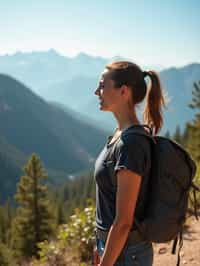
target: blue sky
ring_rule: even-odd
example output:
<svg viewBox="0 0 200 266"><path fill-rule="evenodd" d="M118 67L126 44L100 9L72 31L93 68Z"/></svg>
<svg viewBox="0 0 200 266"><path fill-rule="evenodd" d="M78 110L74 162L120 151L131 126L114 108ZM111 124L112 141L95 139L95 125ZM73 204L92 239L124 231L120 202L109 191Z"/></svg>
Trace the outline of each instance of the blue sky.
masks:
<svg viewBox="0 0 200 266"><path fill-rule="evenodd" d="M137 1L133 0L91 1L87 0L83 1L51 0L36 1L26 0L0 0L0 54L11 53L18 51L46 50L52 48L67 56L74 56L80 52L84 52L92 55L99 56L110 57L118 55L132 59L138 63L155 65L170 66L174 65L179 66L194 62L200 62L200 18L199 14L200 10L200 1L196 0L174 0L162 1L155 0L149 1L141 0Z"/></svg>

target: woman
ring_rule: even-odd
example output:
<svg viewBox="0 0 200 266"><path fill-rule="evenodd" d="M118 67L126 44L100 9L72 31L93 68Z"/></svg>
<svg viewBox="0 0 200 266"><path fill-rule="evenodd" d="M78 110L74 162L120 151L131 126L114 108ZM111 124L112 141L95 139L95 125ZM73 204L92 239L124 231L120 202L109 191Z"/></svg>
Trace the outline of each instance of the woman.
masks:
<svg viewBox="0 0 200 266"><path fill-rule="evenodd" d="M145 132L146 128L141 125L136 112L136 107L143 101L146 95L146 105L144 111L144 121L152 130L154 134L158 133L162 126L163 121L162 116L162 108L164 105L164 98L162 92L158 75L153 71L143 72L135 63L124 61L119 61L106 66L99 81L99 85L95 92L100 101L100 110L112 112L116 118L118 126L113 135L109 137L107 142L104 148L96 160L94 177L96 181L96 228L97 248L95 252L94 263L100 266L127 265L149 266L153 264L153 251L152 244L145 240L139 232L135 223L143 220L145 211L145 203L147 198L148 180L150 175L151 157L150 140L144 136L133 133L135 129ZM145 79L147 75L150 79L150 87L147 91L147 85Z"/></svg>

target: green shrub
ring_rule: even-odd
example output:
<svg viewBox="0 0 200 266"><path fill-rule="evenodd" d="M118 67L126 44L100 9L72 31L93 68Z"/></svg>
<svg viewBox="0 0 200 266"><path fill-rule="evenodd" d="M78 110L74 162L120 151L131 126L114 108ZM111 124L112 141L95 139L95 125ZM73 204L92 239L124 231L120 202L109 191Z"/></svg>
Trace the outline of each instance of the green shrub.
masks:
<svg viewBox="0 0 200 266"><path fill-rule="evenodd" d="M57 239L51 242L45 241L38 244L39 250L38 254L39 254L40 259L34 262L34 265L47 265L57 265L61 266L66 264L70 259L70 265L73 265L73 260L74 261L79 261L79 263L74 265L89 265L92 260L93 249L95 241L94 229L96 224L95 221L95 208L94 204L92 200L88 200L87 207L82 210L76 208L75 213L71 216L68 224L61 225L58 230Z"/></svg>
<svg viewBox="0 0 200 266"><path fill-rule="evenodd" d="M75 214L71 216L71 220L68 224L61 226L58 237L62 240L66 240L68 244L68 245L73 246L77 250L80 255L82 261L87 261L92 258L91 257L94 245L95 238L94 231L96 223L95 222L95 207L91 205L87 207L82 211L78 210L80 209L75 209Z"/></svg>
<svg viewBox="0 0 200 266"><path fill-rule="evenodd" d="M0 265L3 266L9 266L14 265L14 262L12 263L13 260L11 252L6 245L0 242Z"/></svg>

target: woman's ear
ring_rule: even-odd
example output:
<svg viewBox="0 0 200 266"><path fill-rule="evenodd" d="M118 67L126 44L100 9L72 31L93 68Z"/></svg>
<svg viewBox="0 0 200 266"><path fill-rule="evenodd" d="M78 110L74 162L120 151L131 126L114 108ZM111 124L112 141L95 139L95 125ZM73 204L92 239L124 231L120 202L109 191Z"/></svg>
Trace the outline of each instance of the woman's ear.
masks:
<svg viewBox="0 0 200 266"><path fill-rule="evenodd" d="M130 88L126 85L122 85L121 88L121 95L126 96L124 97L129 98L131 93L131 92Z"/></svg>

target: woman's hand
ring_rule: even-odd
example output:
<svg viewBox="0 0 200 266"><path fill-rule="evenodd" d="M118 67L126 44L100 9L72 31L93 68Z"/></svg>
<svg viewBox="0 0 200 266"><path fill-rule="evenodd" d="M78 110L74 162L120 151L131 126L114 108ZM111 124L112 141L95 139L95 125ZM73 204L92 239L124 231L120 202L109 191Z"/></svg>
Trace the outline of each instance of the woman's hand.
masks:
<svg viewBox="0 0 200 266"><path fill-rule="evenodd" d="M96 245L95 246L93 252L93 262L94 264L92 265L96 266L100 266L100 257L98 253Z"/></svg>

